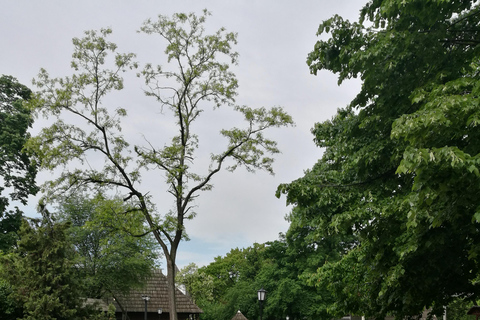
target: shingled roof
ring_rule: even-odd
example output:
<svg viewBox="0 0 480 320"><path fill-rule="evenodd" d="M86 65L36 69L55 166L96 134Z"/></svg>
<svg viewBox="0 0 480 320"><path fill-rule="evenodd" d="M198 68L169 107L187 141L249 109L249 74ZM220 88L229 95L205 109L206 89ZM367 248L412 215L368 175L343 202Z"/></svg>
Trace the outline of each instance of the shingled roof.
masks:
<svg viewBox="0 0 480 320"><path fill-rule="evenodd" d="M145 312L145 302L141 297L145 295L151 297L147 304L148 312L152 312L157 313L158 308L161 308L163 313L169 313L167 278L160 270L155 270L152 275L152 277L147 280L145 288L138 290L132 290L128 295L122 296L118 296L119 301L127 312ZM184 294L178 289L176 289L176 293L177 313L186 313L190 314L195 313L204 313L188 296ZM115 305L118 313L122 311L116 302Z"/></svg>
<svg viewBox="0 0 480 320"><path fill-rule="evenodd" d="M239 309L238 312L236 314L232 319L233 320L248 320L241 312Z"/></svg>

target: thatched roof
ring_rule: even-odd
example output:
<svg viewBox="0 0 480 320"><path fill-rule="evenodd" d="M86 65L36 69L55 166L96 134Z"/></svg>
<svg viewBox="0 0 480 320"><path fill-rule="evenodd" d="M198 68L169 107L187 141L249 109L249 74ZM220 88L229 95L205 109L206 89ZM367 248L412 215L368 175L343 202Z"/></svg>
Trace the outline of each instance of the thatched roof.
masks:
<svg viewBox="0 0 480 320"><path fill-rule="evenodd" d="M241 312L239 309L238 312L236 314L232 319L233 320L248 320Z"/></svg>
<svg viewBox="0 0 480 320"><path fill-rule="evenodd" d="M161 308L163 313L169 313L167 279L160 270L155 270L152 277L147 280L145 288L138 290L132 290L127 296L118 296L117 298L123 307L128 312L144 312L145 308L145 302L142 297L144 295L151 297L147 304L148 312L152 312L157 313L158 308ZM177 313L186 313L190 314L195 313L204 313L187 295L183 294L180 290L176 289ZM121 312L121 310L116 302L115 304L117 312Z"/></svg>

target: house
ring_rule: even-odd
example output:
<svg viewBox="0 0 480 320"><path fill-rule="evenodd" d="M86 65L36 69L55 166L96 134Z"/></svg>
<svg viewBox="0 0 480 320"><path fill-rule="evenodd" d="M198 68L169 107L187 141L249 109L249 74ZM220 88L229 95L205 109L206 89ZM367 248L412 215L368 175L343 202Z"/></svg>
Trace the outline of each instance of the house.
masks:
<svg viewBox="0 0 480 320"><path fill-rule="evenodd" d="M150 278L146 280L145 288L137 290L132 290L129 294L117 296L113 303L116 308L116 316L117 320L144 320L145 310L145 301L144 297L148 297L147 306L147 319L152 320L169 320L169 315L167 278L160 270L155 270ZM179 320L198 319L199 314L204 312L191 300L191 298L184 294L178 289L176 289L177 314Z"/></svg>

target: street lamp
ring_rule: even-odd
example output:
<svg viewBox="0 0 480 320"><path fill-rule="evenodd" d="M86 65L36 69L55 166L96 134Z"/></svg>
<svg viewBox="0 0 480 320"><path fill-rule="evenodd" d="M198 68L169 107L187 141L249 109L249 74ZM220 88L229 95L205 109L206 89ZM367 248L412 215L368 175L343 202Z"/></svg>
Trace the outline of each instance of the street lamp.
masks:
<svg viewBox="0 0 480 320"><path fill-rule="evenodd" d="M148 302L150 299L150 297L146 295L142 295L142 299L145 301L145 305L144 320L147 320L147 306Z"/></svg>
<svg viewBox="0 0 480 320"><path fill-rule="evenodd" d="M257 291L259 303L260 305L260 320L262 320L262 304L265 299L266 294L266 290L263 289L263 287Z"/></svg>

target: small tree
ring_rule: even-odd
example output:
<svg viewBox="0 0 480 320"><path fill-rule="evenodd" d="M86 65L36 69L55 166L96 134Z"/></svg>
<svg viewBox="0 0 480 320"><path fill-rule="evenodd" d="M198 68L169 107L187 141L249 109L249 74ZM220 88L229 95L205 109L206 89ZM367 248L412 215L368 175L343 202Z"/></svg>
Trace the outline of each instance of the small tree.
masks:
<svg viewBox="0 0 480 320"><path fill-rule="evenodd" d="M213 277L205 273L199 272L198 266L194 263L190 263L190 264L181 269L177 274L176 278L176 282L185 286L186 293L190 296L195 303L200 305L202 301L206 302L210 302L214 300L213 292L214 288L214 282Z"/></svg>
<svg viewBox="0 0 480 320"><path fill-rule="evenodd" d="M138 288L143 285L155 266L156 252L158 245L151 236L141 237L135 237L121 229L123 225L128 225L130 230L139 233L145 232L146 227L142 224L143 220L140 211L127 216L117 216L114 212L123 212L129 210L120 198L109 199L100 193L94 197L81 193L69 197L60 201L58 214L61 220L72 224L68 231L68 236L76 251L76 266L77 277L82 279L85 298L100 298L129 292L133 288Z"/></svg>
<svg viewBox="0 0 480 320"><path fill-rule="evenodd" d="M124 200L134 201L135 209L142 212L149 229L162 248L166 259L169 290L169 306L171 319L176 320L175 283L175 265L179 243L185 236L184 220L194 218L193 202L200 192L211 189L212 178L231 160L226 169L233 171L240 165L251 171L261 169L272 173L273 159L265 155L279 153L275 142L264 137L263 132L269 128L293 124L291 117L278 108L267 110L234 105L237 86L236 76L229 69L232 64L236 64L238 54L231 49L236 42L236 33L226 33L223 28L212 35L205 35L203 26L208 15L206 11L199 17L193 14L176 14L171 17L159 16L157 21L146 21L141 30L148 34L157 34L167 41L166 54L175 69L170 71L147 64L141 73L150 89L145 92L155 98L172 113L177 132L163 147L156 147L152 144L132 148L121 133L120 119L128 114L124 108L113 110L104 106L104 98L110 91L123 89L123 81L119 73L136 66L133 54L116 54L116 45L105 40L112 30L105 29L100 32L88 31L83 39L73 39L75 48L72 63L75 73L72 77L51 79L44 69L34 83L41 89L32 105L48 117L57 116L57 121L30 141L29 148L38 153L38 160L42 168L52 170L58 167L64 167L59 178L45 185L49 198L78 186L89 185L101 188L115 188L124 194ZM219 132L228 140L223 151L212 155L210 164L203 173L192 170L200 138L194 133L193 123L199 123L204 106L209 104L214 108L229 106L240 113L246 121L245 129L235 128ZM175 207L170 211L157 211L151 202L150 190L142 191L139 184L141 169L157 170L160 177L165 177L169 193L174 197ZM88 159L101 155L104 159L103 163L95 167L93 162L87 163ZM76 117L76 121L68 122L71 118L65 117L65 113ZM66 166L76 160L75 169ZM229 62L221 62L220 56L226 57ZM115 54L113 61L109 59L109 53Z"/></svg>

